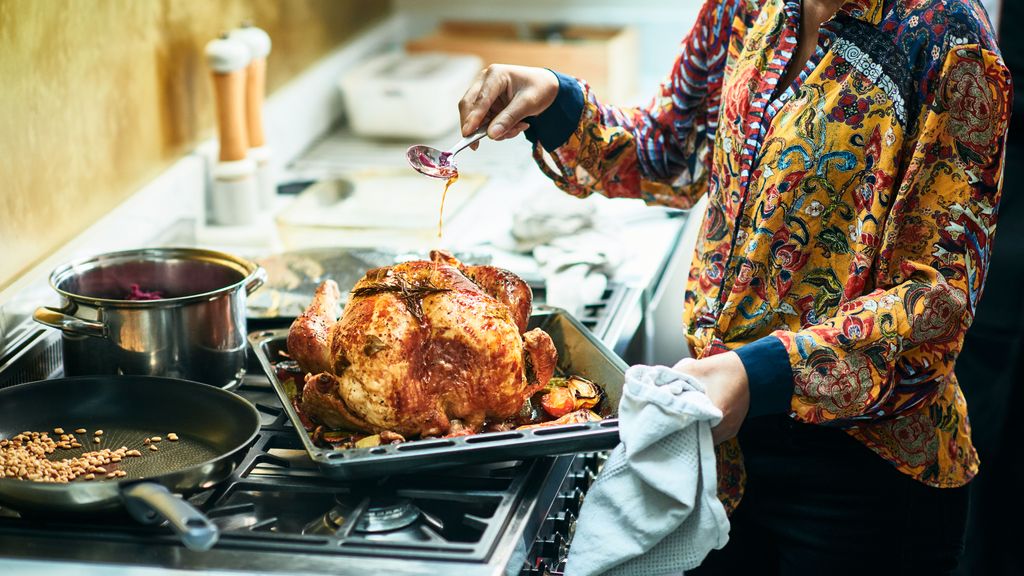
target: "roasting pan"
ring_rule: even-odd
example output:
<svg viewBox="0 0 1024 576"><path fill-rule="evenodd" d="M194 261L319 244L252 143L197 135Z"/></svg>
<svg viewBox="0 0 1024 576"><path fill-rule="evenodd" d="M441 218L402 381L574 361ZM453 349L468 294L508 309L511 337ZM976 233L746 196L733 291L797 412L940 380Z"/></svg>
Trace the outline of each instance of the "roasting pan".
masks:
<svg viewBox="0 0 1024 576"><path fill-rule="evenodd" d="M597 422L562 425L536 429L482 433L470 436L408 441L403 443L366 448L334 449L315 446L292 404L292 391L279 379L273 364L286 358L279 353L287 351L287 329L257 331L249 335L250 343L275 390L306 451L325 475L339 479L350 479L446 468L478 463L517 460L533 457L595 451L613 448L619 441L617 409L621 397L627 365L572 316L563 310L538 306L531 318L529 328L542 328L550 335L558 351L558 373L562 375L579 375L603 387L606 397L598 412L605 418Z"/></svg>

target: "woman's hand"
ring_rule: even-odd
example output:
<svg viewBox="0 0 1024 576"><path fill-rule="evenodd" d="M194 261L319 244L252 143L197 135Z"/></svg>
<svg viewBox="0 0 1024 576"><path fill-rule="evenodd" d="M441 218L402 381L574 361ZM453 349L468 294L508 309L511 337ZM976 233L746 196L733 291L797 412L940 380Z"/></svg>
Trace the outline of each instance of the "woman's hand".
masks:
<svg viewBox="0 0 1024 576"><path fill-rule="evenodd" d="M715 406L723 412L723 419L712 431L715 445L736 436L748 412L750 398L746 370L738 355L734 351L697 360L687 357L676 364L673 369L696 377L704 383L707 395Z"/></svg>
<svg viewBox="0 0 1024 576"><path fill-rule="evenodd" d="M482 71L459 103L463 136L470 135L483 125L488 125L487 135L494 140L513 138L528 128L525 118L540 114L553 103L558 93L559 85L557 77L548 69L522 66L492 64ZM471 146L476 150L477 144Z"/></svg>

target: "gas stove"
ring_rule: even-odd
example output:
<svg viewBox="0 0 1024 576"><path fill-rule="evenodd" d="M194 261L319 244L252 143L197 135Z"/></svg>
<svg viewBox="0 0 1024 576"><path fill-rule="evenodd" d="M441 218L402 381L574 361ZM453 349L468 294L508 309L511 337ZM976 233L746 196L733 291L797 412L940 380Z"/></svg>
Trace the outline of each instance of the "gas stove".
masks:
<svg viewBox="0 0 1024 576"><path fill-rule="evenodd" d="M13 510L0 508L0 559L29 560L45 574L65 573L114 575L145 567L272 574L385 574L403 576L434 574L538 576L561 573L582 501L604 458L599 454L542 458L343 483L322 476L308 457L268 381L254 361L237 392L255 405L261 414L261 432L244 460L227 480L188 499L218 525L222 536L212 551L196 552L185 549L167 527L144 527L123 516L86 519L23 517ZM43 332L0 367L0 387L27 380L61 376L60 339L56 333ZM601 322L601 314L597 311L587 320L594 328Z"/></svg>

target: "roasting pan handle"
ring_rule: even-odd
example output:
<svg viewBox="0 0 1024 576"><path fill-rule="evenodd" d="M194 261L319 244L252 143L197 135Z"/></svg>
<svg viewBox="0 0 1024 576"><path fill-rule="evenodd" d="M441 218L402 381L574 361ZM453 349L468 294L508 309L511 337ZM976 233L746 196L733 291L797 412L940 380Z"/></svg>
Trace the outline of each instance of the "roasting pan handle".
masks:
<svg viewBox="0 0 1024 576"><path fill-rule="evenodd" d="M33 315L35 321L47 326L58 329L64 332L99 337L105 337L105 326L103 323L84 320L68 314L61 310L44 306L36 309Z"/></svg>
<svg viewBox="0 0 1024 576"><path fill-rule="evenodd" d="M211 549L219 538L218 528L204 515L186 501L173 495L165 486L151 482L142 482L123 488L121 493L128 511L139 523L152 524L165 518L186 547L192 550L203 551Z"/></svg>

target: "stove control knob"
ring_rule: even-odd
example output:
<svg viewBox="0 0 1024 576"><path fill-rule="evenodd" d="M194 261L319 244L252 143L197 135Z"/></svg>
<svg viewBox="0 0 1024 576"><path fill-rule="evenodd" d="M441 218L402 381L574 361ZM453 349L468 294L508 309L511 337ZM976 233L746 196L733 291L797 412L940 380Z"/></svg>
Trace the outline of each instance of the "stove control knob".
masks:
<svg viewBox="0 0 1024 576"><path fill-rule="evenodd" d="M551 572L546 562L538 560L535 566L531 566L527 565L520 571L519 576L549 576Z"/></svg>
<svg viewBox="0 0 1024 576"><path fill-rule="evenodd" d="M561 534L555 533L550 539L544 540L541 554L543 558L550 560L552 564L556 564L566 558L568 551L567 543Z"/></svg>
<svg viewBox="0 0 1024 576"><path fill-rule="evenodd" d="M566 511L559 513L555 518L554 525L554 530L563 535L567 543L569 543L573 540L576 524L576 516L570 512Z"/></svg>
<svg viewBox="0 0 1024 576"><path fill-rule="evenodd" d="M573 475L574 486L586 492L591 486L596 478L596 473L587 468L586 468Z"/></svg>
<svg viewBox="0 0 1024 576"><path fill-rule="evenodd" d="M563 509L571 513L576 516L578 516L584 497L584 492L579 488L574 488L571 492L567 492L563 496L565 504Z"/></svg>

